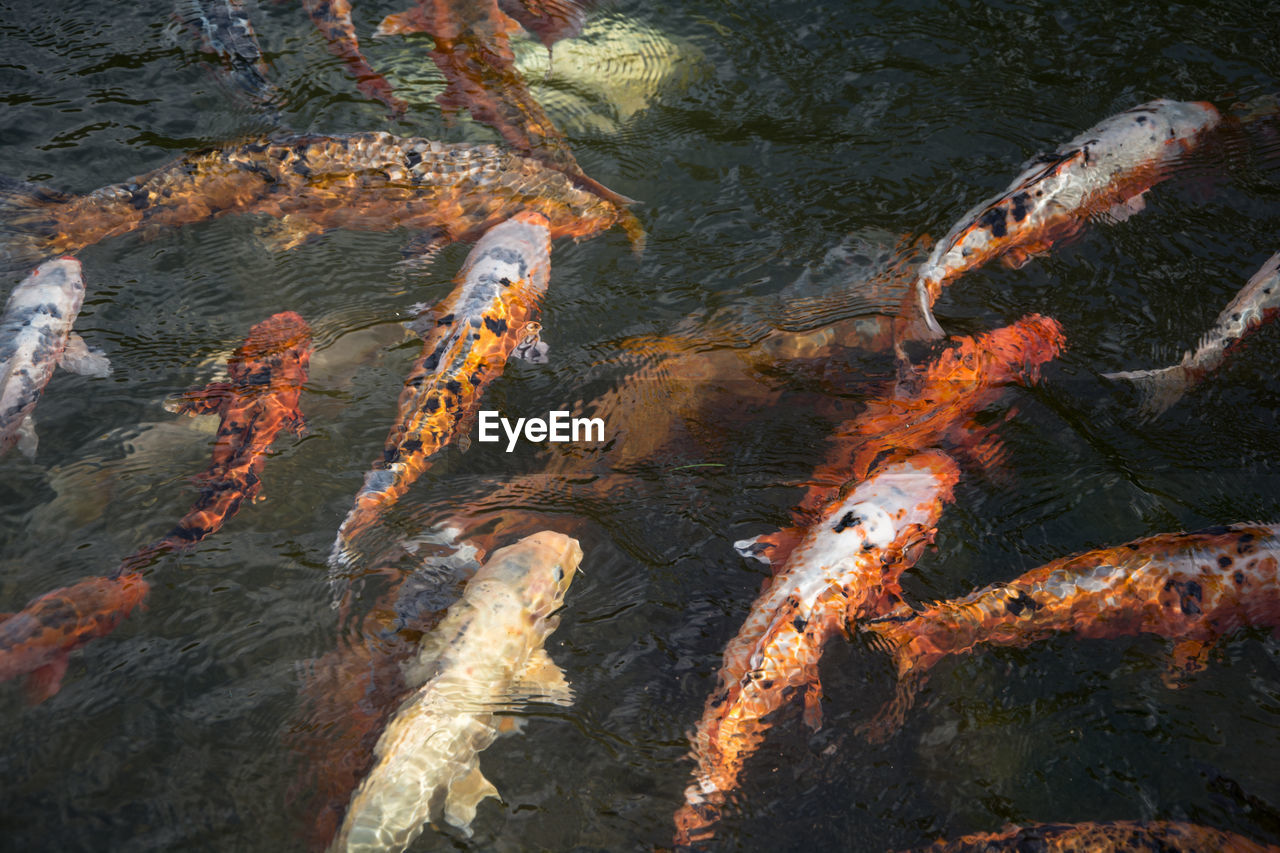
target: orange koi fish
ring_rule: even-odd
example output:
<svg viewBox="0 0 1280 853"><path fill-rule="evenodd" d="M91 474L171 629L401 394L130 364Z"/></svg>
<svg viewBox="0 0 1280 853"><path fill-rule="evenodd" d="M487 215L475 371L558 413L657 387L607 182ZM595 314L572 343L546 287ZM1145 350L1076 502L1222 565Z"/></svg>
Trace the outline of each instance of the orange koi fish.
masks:
<svg viewBox="0 0 1280 853"><path fill-rule="evenodd" d="M1121 220L1143 208L1142 194L1172 175L1222 119L1218 111L1208 102L1182 102L1161 99L1142 104L1099 123L1050 153L1036 157L1005 191L971 209L935 248L919 272L913 295L909 296L896 331L898 339L937 339L944 335L931 310L944 287L967 272L999 257L1014 269L1082 230L1086 220L1105 215Z"/></svg>
<svg viewBox="0 0 1280 853"><path fill-rule="evenodd" d="M1194 351L1187 351L1179 363L1165 368L1104 374L1107 378L1133 380L1143 393L1143 412L1152 416L1160 413L1177 401L1186 390L1223 364L1230 353L1240 345L1244 337L1276 317L1280 310L1280 252L1270 258L1220 314L1215 323Z"/></svg>
<svg viewBox="0 0 1280 853"><path fill-rule="evenodd" d="M94 639L111 633L147 595L149 586L139 573L130 572L112 577L91 577L35 598L19 613L1 617L0 626L0 682L26 674L25 692L30 703L38 703L57 693L68 665L70 653Z"/></svg>
<svg viewBox="0 0 1280 853"><path fill-rule="evenodd" d="M644 237L637 221L616 203L577 187L563 174L492 145L445 144L418 138L398 138L382 132L345 135L276 137L194 154L125 183L109 185L86 195L72 196L10 180L0 180L0 267L59 252L72 252L108 237L144 229L180 226L234 213L254 213L276 218L273 244L288 249L329 228L377 231L403 227L428 233L438 241L471 240L524 209L546 216L553 237L587 237L621 223L637 243Z"/></svg>
<svg viewBox="0 0 1280 853"><path fill-rule="evenodd" d="M958 599L931 604L918 613L903 605L890 615L863 624L895 658L899 677L898 694L867 733L881 738L897 727L930 669L945 657L969 652L981 645L1024 647L1059 632L1090 638L1108 638L1150 633L1174 640L1172 667L1165 677L1167 686L1176 686L1184 675L1204 668L1206 652L1219 638L1245 626L1280 628L1280 578L1276 577L1280 550L1280 525L1236 524L1190 533L1164 534L1051 562L1007 583L994 584Z"/></svg>
<svg viewBox="0 0 1280 853"><path fill-rule="evenodd" d="M348 0L302 0L302 4L309 17L326 40L330 51L344 62L356 81L357 87L363 94L386 105L390 109L392 118L400 118L406 113L408 105L395 95L390 83L370 66L360 49L351 15L351 6Z"/></svg>
<svg viewBox="0 0 1280 853"><path fill-rule="evenodd" d="M734 544L743 554L778 567L805 534L806 526L839 492L845 482L862 480L886 454L927 449L947 438L962 446L973 443L969 430L971 417L998 397L1004 386L1014 382L1028 385L1038 381L1040 366L1060 354L1066 341L1057 321L1041 315L1030 315L1009 326L973 338L962 337L927 366L912 389L897 388L887 396L873 399L861 414L835 429L825 461L814 470L801 501L793 511L795 526Z"/></svg>
<svg viewBox="0 0 1280 853"><path fill-rule="evenodd" d="M501 374L508 358L514 356L535 362L545 360L546 345L539 340L540 325L535 320L549 277L550 234L546 217L526 211L491 229L476 243L458 275L458 287L434 310L431 328L425 331L423 352L408 376L399 399L399 421L387 438L382 458L368 474L352 508L340 527L330 561L335 592L342 586L340 573L355 561L354 541L409 489L439 451L461 434L485 387Z"/></svg>
<svg viewBox="0 0 1280 853"><path fill-rule="evenodd" d="M958 476L958 467L948 456L929 450L882 466L841 500L833 502L792 553L783 569L752 606L747 621L726 648L717 686L691 739L695 763L694 782L685 791L685 804L675 815L677 845L709 839L721 806L735 787L745 761L764 739L770 714L785 705L797 691L804 693L804 721L815 729L821 725L821 689L816 671L824 645L853 618L882 611L890 598L897 595L899 574L913 564L931 537Z"/></svg>
<svg viewBox="0 0 1280 853"><path fill-rule="evenodd" d="M568 175L577 184L622 206L631 202L583 174L564 137L532 95L516 68L508 37L525 23L549 47L556 39L579 32L585 17L584 4L572 0L422 0L407 12L386 16L379 26L374 37L425 32L433 37L435 48L430 55L446 79L446 89L437 99L446 113L466 108L473 118L494 128L515 150Z"/></svg>
<svg viewBox="0 0 1280 853"><path fill-rule="evenodd" d="M92 639L110 634L146 596L149 586L141 571L165 553L185 549L219 529L246 498L252 499L260 489L259 477L266 460L266 451L282 428L301 429L298 395L306 378L311 346L311 330L297 313L283 312L255 325L243 345L228 359L230 381L185 394L178 404L179 411L195 414L214 413L222 415L210 468L202 477L202 494L193 507L165 537L127 557L111 576L89 578L34 599L21 612L0 623L0 681L29 673L28 694L38 702L58 692L69 654Z"/></svg>
<svg viewBox="0 0 1280 853"><path fill-rule="evenodd" d="M1035 850L1039 853L1139 853L1143 851L1166 853L1203 853L1207 851L1238 853L1280 853L1280 847L1257 842L1232 832L1182 822L1164 821L1135 822L1119 821L1102 823L1058 824L1040 824L1020 827L1011 826L998 833L978 833L951 841L941 840L925 848L920 848L916 853L993 853Z"/></svg>

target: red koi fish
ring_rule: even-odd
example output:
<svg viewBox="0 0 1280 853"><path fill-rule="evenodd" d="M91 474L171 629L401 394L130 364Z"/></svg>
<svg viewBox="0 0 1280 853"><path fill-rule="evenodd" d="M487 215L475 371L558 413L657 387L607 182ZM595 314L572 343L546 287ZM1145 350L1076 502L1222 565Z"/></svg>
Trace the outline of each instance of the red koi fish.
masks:
<svg viewBox="0 0 1280 853"><path fill-rule="evenodd" d="M1015 269L1081 231L1087 220L1104 215L1121 220L1142 209L1142 193L1171 176L1223 118L1208 102L1181 102L1161 99L1145 103L1103 121L1048 154L1035 158L1004 192L973 207L937 245L920 270L913 294L908 297L895 333L899 340L940 338L944 335L931 310L943 287L969 271L998 258Z"/></svg>
<svg viewBox="0 0 1280 853"><path fill-rule="evenodd" d="M513 356L537 362L545 359L546 345L539 340L540 325L535 320L549 277L550 232L545 217L527 211L490 230L475 245L458 276L458 287L433 313L421 356L409 374L399 400L399 421L388 436L381 461L367 475L353 507L340 527L330 560L331 580L337 592L346 586L344 574L355 559L354 541L410 488L439 452L461 435L486 386L503 372L507 359Z"/></svg>
<svg viewBox="0 0 1280 853"><path fill-rule="evenodd" d="M391 84L370 66L360 49L351 15L351 6L348 0L302 0L303 7L314 24L327 41L330 52L342 60L356 81L357 87L363 94L386 105L390 109L392 118L400 118L406 113L408 105L395 95Z"/></svg>
<svg viewBox="0 0 1280 853"><path fill-rule="evenodd" d="M745 761L762 742L770 724L765 719L799 692L804 694L804 720L815 729L821 725L821 690L816 669L826 642L846 627L848 619L882 611L891 597L897 595L899 574L914 563L931 537L959 474L955 462L938 451L926 451L882 466L841 500L832 503L792 552L784 568L757 599L737 636L727 645L717 685L691 738L695 763L694 781L685 791L685 804L675 815L677 845L709 839L722 804L735 788Z"/></svg>
<svg viewBox="0 0 1280 853"><path fill-rule="evenodd" d="M1143 851L1166 853L1204 853L1210 851L1237 853L1279 853L1280 847L1257 842L1232 832L1182 822L1162 821L1138 822L1118 821L1101 823L1061 824L1040 824L1020 827L1011 826L998 833L983 833L966 836L952 841L941 840L915 853L996 853L1034 850L1040 853L1136 853Z"/></svg>
<svg viewBox="0 0 1280 853"><path fill-rule="evenodd" d="M376 231L405 227L431 235L434 241L472 240L524 209L547 218L552 236L587 237L621 223L639 246L644 234L635 218L613 201L577 187L564 175L537 162L490 145L448 144L381 133L276 137L194 154L124 183L109 185L85 195L70 196L13 180L0 179L0 270L59 252L72 252L109 237L144 229L181 226L229 214L258 214L274 218L274 245L288 249L330 228Z"/></svg>
<svg viewBox="0 0 1280 853"><path fill-rule="evenodd" d="M804 535L806 527L847 481L863 479L886 454L923 450L949 438L961 446L974 443L969 430L971 417L998 397L1006 385L1015 382L1028 385L1038 381L1040 366L1062 352L1065 342L1061 327L1054 319L1038 315L1030 315L1009 326L972 338L962 337L926 367L911 389L898 388L888 395L872 400L860 415L835 429L825 461L816 468L793 515L797 524L777 532L734 543L739 552L778 567Z"/></svg>
<svg viewBox="0 0 1280 853"><path fill-rule="evenodd" d="M407 12L387 16L378 27L375 37L423 32L432 35L436 47L430 54L448 84L437 100L446 113L466 108L473 118L497 130L513 149L568 175L577 185L623 206L631 202L583 174L564 137L531 94L522 76L517 72L508 37L525 23L549 47L556 39L579 32L585 17L584 5L574 0L422 0Z"/></svg>
<svg viewBox="0 0 1280 853"><path fill-rule="evenodd" d="M1240 346L1243 338L1280 314L1280 252L1270 258L1220 314L1215 323L1194 351L1187 351L1179 363L1165 368L1104 374L1107 378L1132 380L1143 393L1142 407L1145 414L1153 416L1165 410L1180 398L1186 391L1209 373L1219 368L1233 350Z"/></svg>
<svg viewBox="0 0 1280 853"><path fill-rule="evenodd" d="M222 415L210 467L201 479L202 493L194 506L165 537L127 557L111 576L89 578L34 599L21 612L0 623L0 681L29 673L28 693L35 702L57 693L71 651L114 630L145 597L149 587L141 571L165 553L185 549L219 529L244 501L257 495L267 450L282 428L301 429L298 395L306 379L311 347L311 330L297 313L283 312L255 325L244 343L228 361L230 381L185 394L178 403L179 411L195 414L214 413Z"/></svg>
<svg viewBox="0 0 1280 853"><path fill-rule="evenodd" d="M880 739L899 725L930 669L947 656L966 653L982 645L1024 647L1060 632L1088 638L1109 638L1149 633L1175 640L1172 665L1165 677L1166 685L1174 687L1187 674L1204 668L1206 652L1219 638L1245 626L1280 628L1280 525L1236 524L1190 533L1164 534L1051 562L1007 583L994 584L958 599L933 603L917 613L904 605L888 616L861 624L894 656L899 676L898 694L867 732Z"/></svg>

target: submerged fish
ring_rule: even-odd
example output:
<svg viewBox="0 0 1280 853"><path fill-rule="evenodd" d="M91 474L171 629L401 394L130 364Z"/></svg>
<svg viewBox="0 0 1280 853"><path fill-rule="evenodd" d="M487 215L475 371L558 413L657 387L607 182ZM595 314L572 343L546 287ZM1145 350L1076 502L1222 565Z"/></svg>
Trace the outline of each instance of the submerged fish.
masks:
<svg viewBox="0 0 1280 853"><path fill-rule="evenodd" d="M1280 525L1236 524L1190 533L1164 534L1051 562L1007 583L994 584L957 599L932 603L917 613L904 605L891 615L862 624L895 659L900 680L897 696L867 732L881 738L898 726L931 668L948 656L966 653L982 645L1024 647L1057 633L1069 632L1085 638L1109 638L1151 633L1174 640L1172 665L1164 680L1174 687L1185 674L1203 669L1207 650L1221 637L1246 626L1280 628Z"/></svg>
<svg viewBox="0 0 1280 853"><path fill-rule="evenodd" d="M1144 850L1159 853L1206 853L1210 851L1228 853L1278 853L1280 847L1260 843L1231 832L1182 822L1164 821L1117 821L1113 822L1068 824L1039 824L1027 826L1011 826L998 833L978 833L950 841L941 840L915 853L1027 853L1139 853Z"/></svg>
<svg viewBox="0 0 1280 853"><path fill-rule="evenodd" d="M176 227L230 214L254 213L275 218L276 246L288 249L329 228L376 231L406 228L430 234L436 241L471 240L522 210L538 212L549 220L552 237L587 237L621 223L638 246L644 235L635 217L618 204L575 186L566 175L492 145L446 144L418 138L398 138L384 132L337 136L283 136L197 153L124 183L109 185L85 195L73 196L7 179L0 181L0 268L59 252L74 251L109 237L147 228Z"/></svg>
<svg viewBox="0 0 1280 853"><path fill-rule="evenodd" d="M736 785L745 761L760 745L771 722L765 719L787 703L797 691L804 693L804 721L815 729L821 725L821 692L817 668L825 643L855 618L883 611L897 591L899 574L913 563L932 538L944 504L949 501L959 470L949 456L930 450L882 466L841 500L832 503L791 553L786 565L756 601L738 635L727 644L717 686L691 739L696 765L693 782L685 791L685 804L675 815L677 845L710 839L720 809Z"/></svg>
<svg viewBox="0 0 1280 853"><path fill-rule="evenodd" d="M102 377L111 372L108 360L99 352L89 350L81 337L72 330L83 301L85 289L80 263L73 258L65 257L45 262L14 288L0 320L0 456L9 451L16 443L26 456L34 457L37 446L33 411L56 366L78 373Z"/></svg>
<svg viewBox="0 0 1280 853"><path fill-rule="evenodd" d="M270 117L278 120L278 108L283 101L282 93L269 81L267 65L253 27L242 5L236 0L178 0L176 7L179 16L196 32L203 48L218 57L229 69L231 81L237 89L258 105L270 110Z"/></svg>
<svg viewBox="0 0 1280 853"><path fill-rule="evenodd" d="M343 60L356 81L357 87L366 96L379 101L389 108L394 119L403 116L408 105L395 95L391 86L384 77L373 69L361 52L351 15L351 6L348 0L302 0L302 5L315 26L325 38L331 53Z"/></svg>
<svg viewBox="0 0 1280 853"><path fill-rule="evenodd" d="M311 343L310 328L295 312L283 312L255 325L245 342L227 362L232 379L182 396L179 411L222 415L210 468L200 479L203 492L193 507L166 536L126 557L111 576L89 578L34 599L23 610L0 624L0 681L30 673L29 692L37 701L56 693L67 665L67 655L92 639L110 634L145 596L150 588L141 571L165 554L187 548L219 529L246 498L252 499L260 489L259 477L266 461L266 452L281 428L301 428L298 397L306 372Z"/></svg>
<svg viewBox="0 0 1280 853"><path fill-rule="evenodd" d="M486 385L502 374L507 360L513 356L532 361L544 361L547 348L538 337L540 326L535 320L549 279L550 236L546 217L525 211L488 231L474 246L457 277L458 286L426 319L423 351L406 380L399 401L399 421L388 436L382 458L367 475L353 507L340 527L330 560L332 570L344 569L353 562L355 540L405 493L438 452L462 435ZM335 592L339 580L334 574Z"/></svg>
<svg viewBox="0 0 1280 853"><path fill-rule="evenodd" d="M1161 99L1145 103L1103 121L1051 152L1035 158L1004 192L973 207L939 243L921 269L913 292L904 308L897 334L899 339L942 337L943 333L931 311L943 287L967 272L997 258L1015 268L1079 232L1090 218L1106 216L1121 220L1143 208L1142 194L1174 173L1222 120L1217 110L1208 102L1182 102Z"/></svg>
<svg viewBox="0 0 1280 853"><path fill-rule="evenodd" d="M353 797L331 851L402 851L422 832L424 823L441 819L470 837L470 825L480 801L499 794L478 768L478 755L496 739L504 720L497 717L532 700L569 705L573 696L563 674L546 652L544 642L558 625L558 611L583 554L576 540L545 530L494 552L472 578L440 624L422 642L415 665L421 686L397 710L375 747L376 763Z"/></svg>
<svg viewBox="0 0 1280 853"><path fill-rule="evenodd" d="M1187 351L1178 364L1159 369L1117 372L1104 374L1108 379L1123 379L1133 381L1143 393L1143 411L1149 415L1159 414L1178 400L1188 388L1200 381L1204 376L1221 366L1233 349L1240 345L1244 337L1274 318L1280 310L1280 252L1270 258L1220 314L1215 323L1194 351Z"/></svg>
<svg viewBox="0 0 1280 853"><path fill-rule="evenodd" d="M26 675L25 691L30 702L37 703L55 694L59 689L68 665L69 654L92 640L110 634L148 594L149 586L139 573L128 572L110 577L91 577L35 598L16 614L0 616L0 681Z"/></svg>

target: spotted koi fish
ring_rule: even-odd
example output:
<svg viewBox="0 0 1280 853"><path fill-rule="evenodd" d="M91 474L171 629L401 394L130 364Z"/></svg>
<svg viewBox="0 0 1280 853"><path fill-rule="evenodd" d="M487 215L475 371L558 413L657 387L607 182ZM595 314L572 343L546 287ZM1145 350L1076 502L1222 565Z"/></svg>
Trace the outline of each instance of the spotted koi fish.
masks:
<svg viewBox="0 0 1280 853"><path fill-rule="evenodd" d="M845 628L848 619L882 611L897 593L899 574L913 564L931 537L958 476L958 467L948 456L930 450L884 465L855 487L845 498L832 503L791 554L787 564L752 606L746 622L726 648L717 686L691 739L695 764L694 781L685 791L685 804L675 815L677 845L709 839L723 803L736 786L745 761L761 743L770 724L765 719L787 703L797 691L804 693L804 721L815 729L821 725L821 690L816 669L826 642Z"/></svg>
<svg viewBox="0 0 1280 853"><path fill-rule="evenodd" d="M244 344L229 359L230 380L181 396L177 410L190 414L221 414L211 466L202 478L202 494L193 507L166 536L126 557L111 576L89 578L34 599L21 612L0 623L0 681L29 673L28 694L35 702L57 693L71 651L114 630L149 591L142 571L162 555L189 547L217 530L237 511L243 501L257 495L267 450L281 429L302 427L298 399L310 356L311 334L308 325L294 312L282 312L254 326Z"/></svg>
<svg viewBox="0 0 1280 853"><path fill-rule="evenodd" d="M515 710L532 699L569 705L573 695L564 675L545 650L545 640L559 624L556 616L583 554L576 540L547 530L494 552L467 584L461 598L432 632L424 638L412 668L421 687L399 707L375 746L376 763L352 798L343 825L329 849L333 851L402 851L421 833L427 820L442 820L468 836L479 803L499 794L478 768L478 756L503 730L501 712Z"/></svg>
<svg viewBox="0 0 1280 853"><path fill-rule="evenodd" d="M340 527L330 560L336 594L344 585L338 572L346 570L355 560L354 541L409 489L439 451L459 438L485 387L502 373L508 358L513 356L531 361L545 361L547 347L539 338L540 324L535 321L549 278L550 234L545 216L525 211L486 233L475 245L459 273L455 290L429 317L422 354L409 374L399 400L399 421L388 436L381 461L367 475L353 507Z"/></svg>
<svg viewBox="0 0 1280 853"><path fill-rule="evenodd" d="M109 361L99 352L90 350L79 335L71 331L84 299L85 286L79 261L65 257L45 262L14 288L0 320L0 455L6 453L16 444L29 459L34 457L37 445L33 411L56 366L73 372L102 377L110 373Z"/></svg>
<svg viewBox="0 0 1280 853"><path fill-rule="evenodd" d="M1179 363L1165 368L1103 374L1108 378L1134 381L1143 393L1143 411L1149 415L1159 414L1178 400L1186 390L1223 364L1231 351L1240 345L1244 337L1276 317L1280 310L1280 252L1270 258L1220 314L1215 323L1194 351L1187 351Z"/></svg>
<svg viewBox="0 0 1280 853"><path fill-rule="evenodd" d="M1175 687L1185 675L1204 668L1207 650L1221 637L1246 626L1280 628L1280 578L1276 577L1280 550L1280 525L1236 524L1196 532L1160 535L1051 562L1007 583L994 584L958 599L933 603L917 613L904 605L888 616L862 624L895 659L899 676L898 695L866 732L877 739L897 728L930 670L947 656L966 653L982 645L1024 647L1060 632L1088 638L1108 638L1149 633L1175 640L1172 665L1164 680Z"/></svg>
<svg viewBox="0 0 1280 853"><path fill-rule="evenodd" d="M390 109L392 118L400 118L405 114L408 105L395 95L392 87L385 78L371 67L361 51L352 19L352 9L348 0L302 0L302 5L315 26L325 38L331 52L343 61L356 81L357 87L363 94L386 105Z"/></svg>
<svg viewBox="0 0 1280 853"><path fill-rule="evenodd" d="M1015 269L1079 232L1090 218L1105 216L1121 220L1142 209L1144 192L1171 176L1222 120L1218 111L1208 102L1181 102L1161 99L1145 103L1103 121L1051 152L1034 159L1004 192L973 207L939 243L921 269L896 331L899 339L937 339L944 335L931 310L943 287L967 272L998 258Z"/></svg>
<svg viewBox="0 0 1280 853"><path fill-rule="evenodd" d="M1280 847L1257 842L1232 832L1182 822L1164 821L1119 821L1102 823L1058 824L1040 824L1028 826L1011 826L998 833L979 833L950 841L940 840L916 853L988 853L1034 851L1038 853L1201 853L1205 851L1220 851L1234 853L1280 853Z"/></svg>
<svg viewBox="0 0 1280 853"><path fill-rule="evenodd" d="M375 231L404 227L431 235L437 241L474 240L490 228L525 209L546 216L553 237L588 237L620 223L639 246L644 234L634 216L615 203L575 186L565 175L492 145L446 144L418 138L398 138L382 132L338 136L296 136L272 138L198 153L124 183L109 185L86 195L72 196L10 180L0 180L0 266L60 252L73 252L106 238L143 229L181 226L229 214L259 214L275 218L274 246L288 249L331 227Z"/></svg>

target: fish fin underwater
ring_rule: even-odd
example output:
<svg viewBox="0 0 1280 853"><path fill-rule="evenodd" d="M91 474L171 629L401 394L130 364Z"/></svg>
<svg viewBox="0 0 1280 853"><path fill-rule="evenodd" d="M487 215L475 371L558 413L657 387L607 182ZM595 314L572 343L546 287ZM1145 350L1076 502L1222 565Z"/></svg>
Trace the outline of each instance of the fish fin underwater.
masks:
<svg viewBox="0 0 1280 853"><path fill-rule="evenodd" d="M30 706L40 704L58 693L60 689L69 664L69 653L63 653L56 656L48 663L34 670L26 676L22 687L23 695Z"/></svg>
<svg viewBox="0 0 1280 853"><path fill-rule="evenodd" d="M72 332L68 338L62 355L59 361L59 366L70 372L88 376L103 378L111 374L110 361L102 351L90 348L79 334Z"/></svg>
<svg viewBox="0 0 1280 853"><path fill-rule="evenodd" d="M474 761L470 771L454 780L449 786L444 804L443 814L446 822L457 828L469 839L473 833L469 825L474 820L479 804L484 800L491 797L501 801L501 796L496 788L482 773Z"/></svg>
<svg viewBox="0 0 1280 853"><path fill-rule="evenodd" d="M527 701L539 701L568 707L573 704L573 692L562 669L551 659L545 648L538 648L532 652L523 671L512 685L511 692L512 697Z"/></svg>
<svg viewBox="0 0 1280 853"><path fill-rule="evenodd" d="M1192 382L1192 376L1185 366L1180 363L1163 368L1106 373L1101 375L1110 381L1131 383L1138 396L1136 412L1141 419L1149 421L1163 414L1183 397Z"/></svg>
<svg viewBox="0 0 1280 853"><path fill-rule="evenodd" d="M18 439L16 445L21 453L29 460L34 461L38 446L38 436L36 430L34 415L28 415L18 428Z"/></svg>
<svg viewBox="0 0 1280 853"><path fill-rule="evenodd" d="M69 196L53 189L0 175L0 275L26 274L34 266L58 253L46 244L57 231L56 223L43 212L50 206L67 202Z"/></svg>

